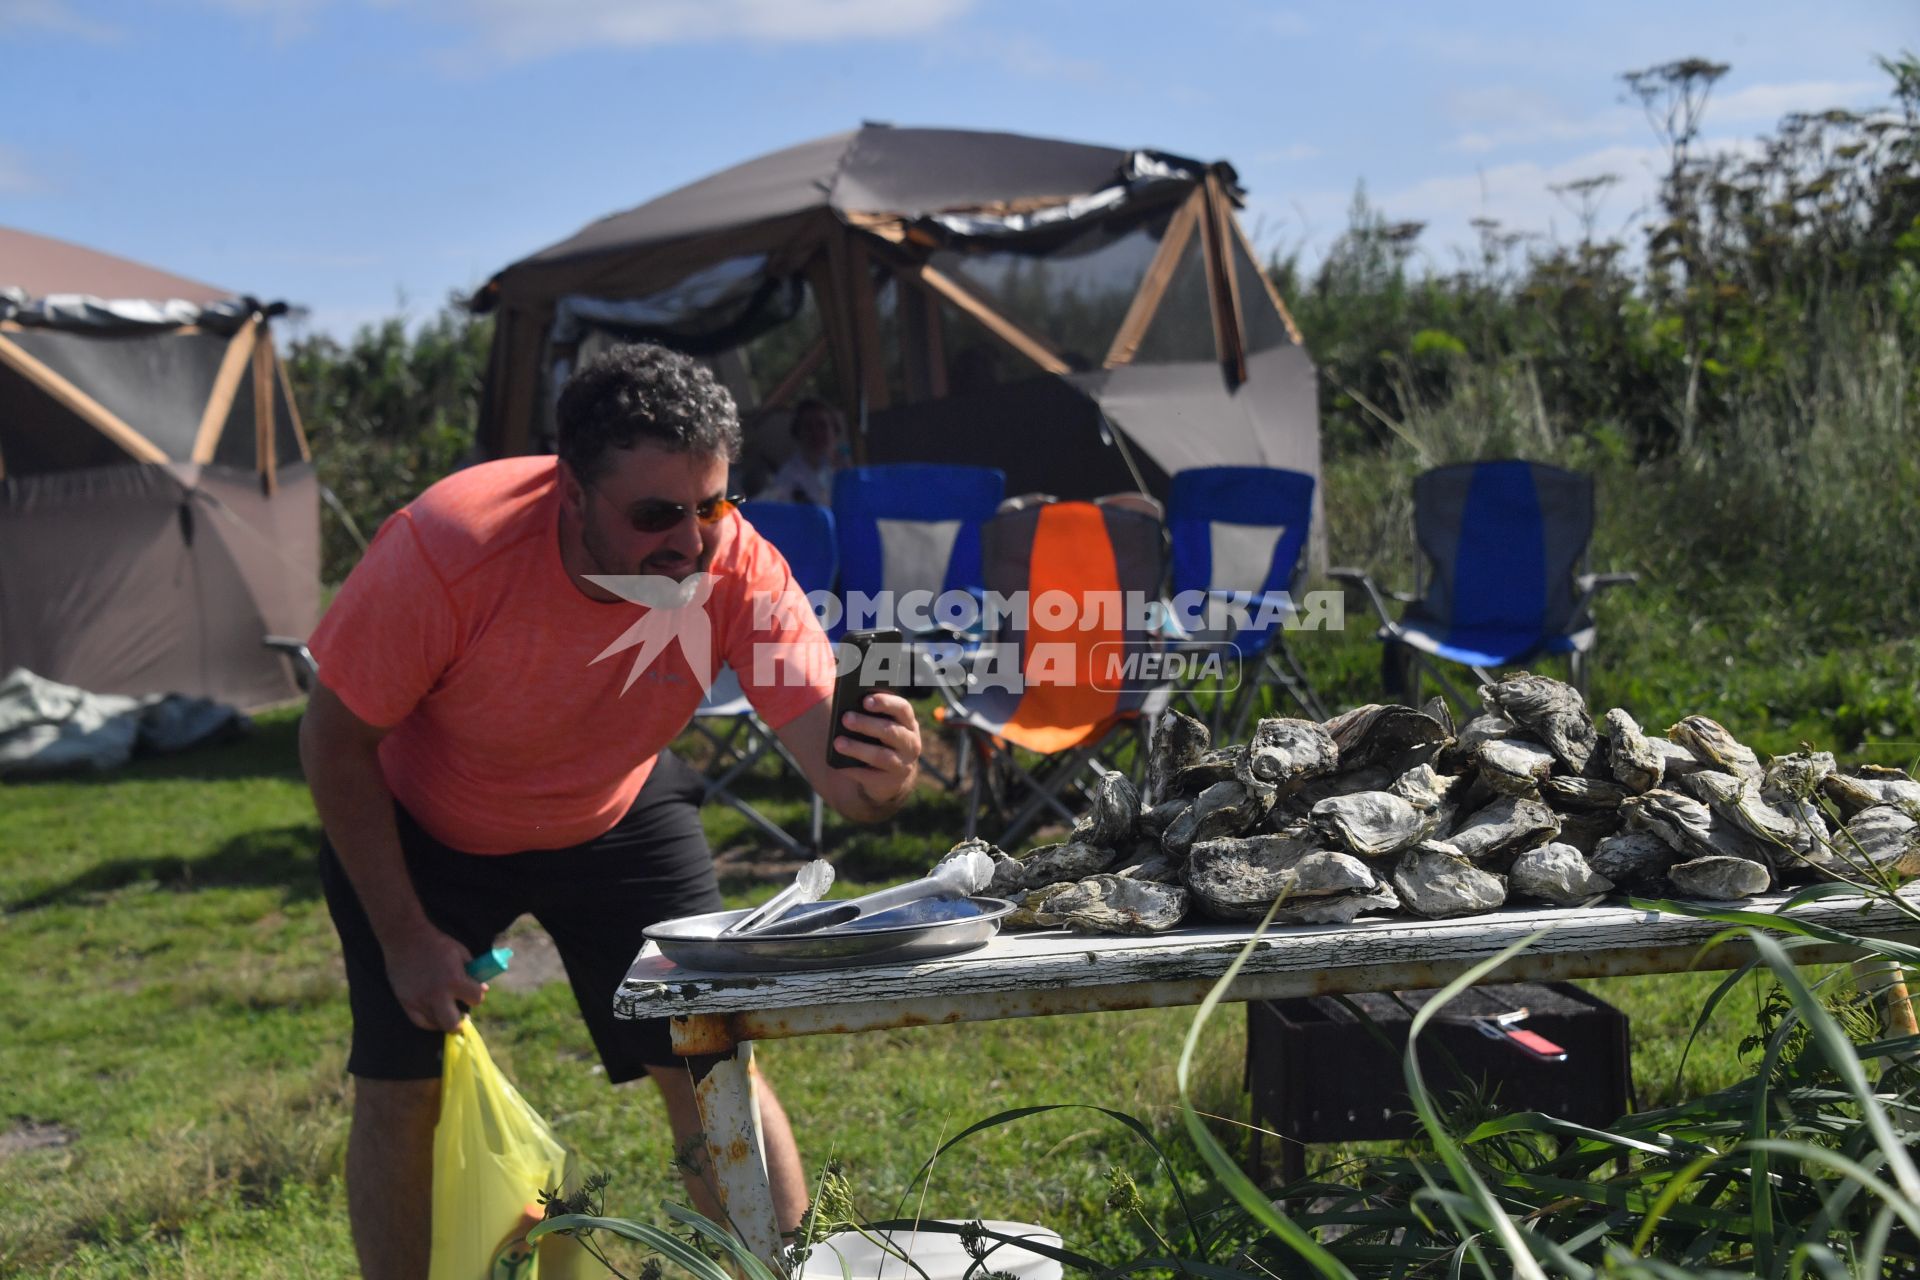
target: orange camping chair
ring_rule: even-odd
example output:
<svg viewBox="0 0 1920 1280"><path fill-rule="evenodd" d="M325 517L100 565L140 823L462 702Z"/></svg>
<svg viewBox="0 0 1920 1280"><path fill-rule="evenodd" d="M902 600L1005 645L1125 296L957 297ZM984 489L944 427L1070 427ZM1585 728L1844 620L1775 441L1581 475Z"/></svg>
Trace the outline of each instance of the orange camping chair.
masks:
<svg viewBox="0 0 1920 1280"><path fill-rule="evenodd" d="M1033 825L1056 816L1070 823L1080 815L1072 805L1098 776L1089 766L1131 741L1144 747L1144 723L1167 699L1167 683L1159 671L1166 651L1145 610L1159 598L1165 561L1163 525L1145 512L1085 502L1053 502L1000 513L982 528L982 578L990 609L1000 599L1016 602L1006 619L989 619L990 639L970 657L961 683L939 680L947 703L937 714L961 728L974 770L965 829L970 838L985 813L1006 821L997 843L1008 847ZM1133 754L1138 769L1144 769L1144 749Z"/></svg>

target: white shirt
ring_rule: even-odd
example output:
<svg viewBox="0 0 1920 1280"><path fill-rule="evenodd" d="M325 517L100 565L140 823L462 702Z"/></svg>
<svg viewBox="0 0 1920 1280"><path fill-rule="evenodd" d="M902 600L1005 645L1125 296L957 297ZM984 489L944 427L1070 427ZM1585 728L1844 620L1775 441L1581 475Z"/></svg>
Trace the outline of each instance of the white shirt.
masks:
<svg viewBox="0 0 1920 1280"><path fill-rule="evenodd" d="M803 454L797 451L792 454L769 482L756 496L764 501L804 502L819 506L831 506L834 469L830 465L817 469L809 465Z"/></svg>

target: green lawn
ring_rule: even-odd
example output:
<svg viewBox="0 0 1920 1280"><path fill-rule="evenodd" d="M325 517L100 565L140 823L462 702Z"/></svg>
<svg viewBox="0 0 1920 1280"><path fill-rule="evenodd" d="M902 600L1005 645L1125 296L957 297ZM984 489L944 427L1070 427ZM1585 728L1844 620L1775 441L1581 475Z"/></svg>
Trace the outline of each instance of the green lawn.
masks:
<svg viewBox="0 0 1920 1280"><path fill-rule="evenodd" d="M312 865L317 825L295 761L293 712L266 715L249 739L169 760L144 761L109 777L7 786L0 830L0 1114L8 1136L0 1152L0 1275L303 1276L352 1272L340 1175L348 1089L343 1069L347 1014L340 964ZM1173 1066L1192 1011L1166 1010L805 1039L763 1046L761 1060L791 1108L807 1160L845 1164L863 1213L887 1217L942 1139L1000 1110L1049 1103L1089 1103L1138 1115L1166 1144L1189 1192L1206 1195L1205 1181L1179 1132ZM1140 1249L1140 1223L1112 1219L1103 1206L1110 1169L1138 1176L1155 1213L1169 1211L1170 1191L1140 1142L1096 1111L1062 1110L984 1133L943 1158L919 1207L932 1214L1042 1220L1082 1247L1119 1260ZM659 1107L648 1088L607 1088L562 983L531 991L495 990L478 1019L498 1060L591 1168L611 1173L610 1211L656 1220L659 1201L679 1195ZM1701 975L1596 984L1634 1017L1642 1104L1671 1100L1679 1048L1712 978ZM957 816L952 803L929 792L891 828L855 835L836 829L843 869L855 882L911 874L945 845ZM1242 1015L1234 1008L1207 1027L1199 1101L1229 1141L1240 1142ZM1739 1025L1697 1046L1678 1087L1689 1094L1736 1079ZM738 818L710 815L717 849L740 842ZM765 884L730 883L734 902L768 891Z"/></svg>

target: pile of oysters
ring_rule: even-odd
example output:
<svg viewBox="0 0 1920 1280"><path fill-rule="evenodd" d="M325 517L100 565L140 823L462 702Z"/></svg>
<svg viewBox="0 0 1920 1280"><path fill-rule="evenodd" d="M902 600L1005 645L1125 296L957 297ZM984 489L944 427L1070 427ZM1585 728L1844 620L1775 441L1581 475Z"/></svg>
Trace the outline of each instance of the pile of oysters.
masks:
<svg viewBox="0 0 1920 1280"><path fill-rule="evenodd" d="M1361 706L1324 723L1288 718L1262 719L1246 744L1214 747L1204 724L1172 710L1153 726L1145 794L1121 772L1105 772L1069 837L1016 858L977 841L997 868L986 893L1019 904L1008 925L1128 934L1161 933L1189 921L1259 921L1274 907L1276 922L1329 924L1393 911L1433 919L1490 911L1512 898L1574 907L1614 892L1715 901L1740 900L1792 880L1920 875L1920 784L1898 770L1868 766L1842 774L1830 753L1806 751L1762 762L1714 720L1693 715L1670 727L1666 739L1647 736L1627 712L1614 708L1597 727L1578 692L1558 680L1524 673L1479 688L1484 713L1457 727L1445 704Z"/></svg>

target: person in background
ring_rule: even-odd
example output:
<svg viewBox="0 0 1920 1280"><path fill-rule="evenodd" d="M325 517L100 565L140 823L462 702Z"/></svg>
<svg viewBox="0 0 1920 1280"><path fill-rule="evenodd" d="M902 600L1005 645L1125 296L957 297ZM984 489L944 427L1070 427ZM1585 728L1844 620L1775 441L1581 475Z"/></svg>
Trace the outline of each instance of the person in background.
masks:
<svg viewBox="0 0 1920 1280"><path fill-rule="evenodd" d="M818 398L807 398L799 402L793 413L791 430L795 445L793 452L764 488L756 495L759 500L804 503L820 506L831 506L834 473L845 461L846 442L840 415L828 404Z"/></svg>

